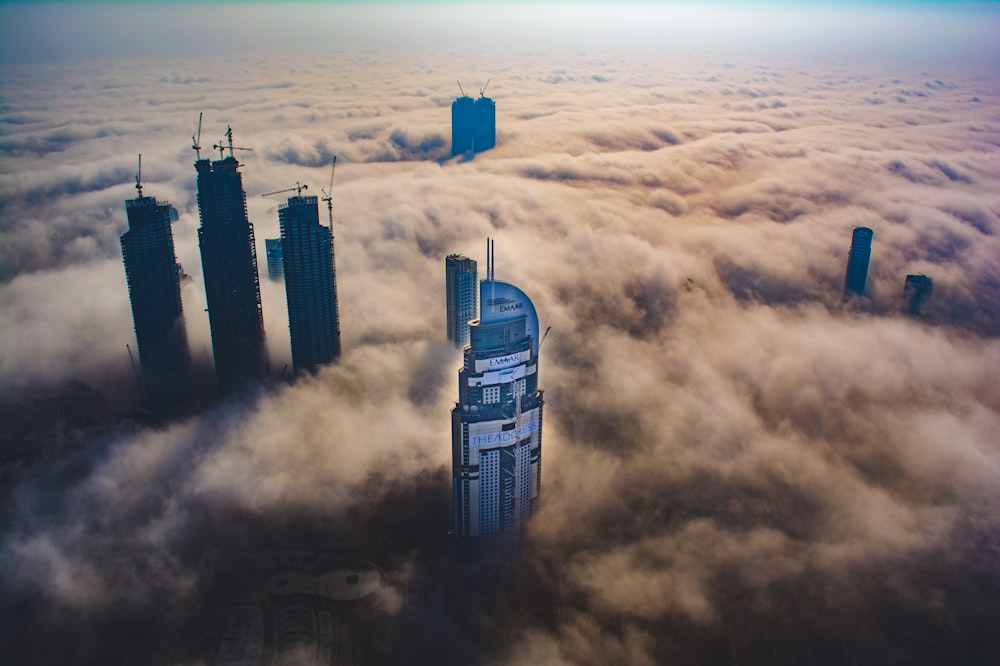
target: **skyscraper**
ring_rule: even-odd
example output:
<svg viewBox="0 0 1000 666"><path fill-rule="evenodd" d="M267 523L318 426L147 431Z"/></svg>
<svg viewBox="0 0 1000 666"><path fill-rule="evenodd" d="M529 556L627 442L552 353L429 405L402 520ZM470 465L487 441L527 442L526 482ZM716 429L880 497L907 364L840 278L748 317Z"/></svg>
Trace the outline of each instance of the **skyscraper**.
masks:
<svg viewBox="0 0 1000 666"><path fill-rule="evenodd" d="M475 125L474 148L475 152L481 152L493 148L496 143L496 112L494 100L481 95L475 102Z"/></svg>
<svg viewBox="0 0 1000 666"><path fill-rule="evenodd" d="M331 362L339 358L341 349L332 228L320 225L317 196L297 196L288 198L287 203L279 206L279 216L293 366L295 371L314 370L319 365Z"/></svg>
<svg viewBox="0 0 1000 666"><path fill-rule="evenodd" d="M923 274L912 274L906 276L904 286L905 312L910 315L920 317L924 301L929 297L933 290L933 282L931 278Z"/></svg>
<svg viewBox="0 0 1000 666"><path fill-rule="evenodd" d="M469 343L469 327L468 322L477 316L477 261L458 254L453 254L446 257L446 298L447 320L447 338L452 344L461 349Z"/></svg>
<svg viewBox="0 0 1000 666"><path fill-rule="evenodd" d="M480 283L481 317L470 324L471 343L464 351L463 366L459 373L459 399L452 411L453 503L455 534L461 537L473 537L513 531L524 524L537 509L540 491L543 391L538 388L538 319L532 302L518 287L494 280L491 244L488 250L487 279Z"/></svg>
<svg viewBox="0 0 1000 666"><path fill-rule="evenodd" d="M496 112L494 100L485 96L485 91L490 81L480 90L480 98L474 99L464 93L452 103L452 156L482 152L494 147L496 143Z"/></svg>
<svg viewBox="0 0 1000 666"><path fill-rule="evenodd" d="M216 372L220 389L229 390L265 376L268 367L253 226L248 220L245 196L238 161L233 157L232 134L228 128L229 155L217 161L199 158L196 162L199 213L202 226L198 230Z"/></svg>
<svg viewBox="0 0 1000 666"><path fill-rule="evenodd" d="M273 281L281 281L284 275L282 245L281 237L272 239L265 239L265 252L269 279Z"/></svg>
<svg viewBox="0 0 1000 666"><path fill-rule="evenodd" d="M171 206L167 203L158 203L154 197L143 197L137 175L138 198L125 201L129 229L120 237L123 259L130 298L146 402L159 407L169 406L181 402L188 388L190 364L180 289L180 271L176 259L171 226Z"/></svg>
<svg viewBox="0 0 1000 666"><path fill-rule="evenodd" d="M460 155L474 152L475 122L476 124L475 103L472 97L463 94L452 103L452 156Z"/></svg>
<svg viewBox="0 0 1000 666"><path fill-rule="evenodd" d="M854 227L845 278L844 295L845 301L850 295L863 296L865 292L873 235L873 230L867 227Z"/></svg>

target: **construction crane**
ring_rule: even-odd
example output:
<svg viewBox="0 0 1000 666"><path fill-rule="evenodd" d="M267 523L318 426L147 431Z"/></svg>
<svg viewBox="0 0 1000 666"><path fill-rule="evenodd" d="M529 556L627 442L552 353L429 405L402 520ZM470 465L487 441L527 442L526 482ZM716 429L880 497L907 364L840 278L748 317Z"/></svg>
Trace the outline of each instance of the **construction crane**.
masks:
<svg viewBox="0 0 1000 666"><path fill-rule="evenodd" d="M467 95L461 85L460 81L457 81L459 87L462 95L464 97L468 96Z"/></svg>
<svg viewBox="0 0 1000 666"><path fill-rule="evenodd" d="M138 156L138 169L135 178L136 184L135 186L137 190L138 194L138 198L142 198L141 170L141 153Z"/></svg>
<svg viewBox="0 0 1000 666"><path fill-rule="evenodd" d="M481 88L480 92L480 96L483 97L488 86L491 80L491 76L487 81L485 85Z"/></svg>
<svg viewBox="0 0 1000 666"><path fill-rule="evenodd" d="M334 154L332 161L331 177L328 189L320 189L323 196L321 200L327 203L330 229L333 229L332 220L332 186L334 178L336 161L337 157Z"/></svg>
<svg viewBox="0 0 1000 666"><path fill-rule="evenodd" d="M203 112L200 112L197 130L197 134L192 136L192 147L196 152L196 160L200 160L200 137L201 133Z"/></svg>
<svg viewBox="0 0 1000 666"><path fill-rule="evenodd" d="M231 157L234 157L233 152L234 150L249 151L253 152L252 148L233 146L233 142L231 126L227 125L227 130L225 134L227 140L227 144L217 143L219 144L213 144L213 149L220 150L220 159L224 158L224 150L228 148Z"/></svg>
<svg viewBox="0 0 1000 666"><path fill-rule="evenodd" d="M293 191L293 190L297 192L296 196L301 198L301 193L303 189L308 189L308 184L301 184L296 180L296 186L289 188L272 192L262 194L261 196L269 196Z"/></svg>

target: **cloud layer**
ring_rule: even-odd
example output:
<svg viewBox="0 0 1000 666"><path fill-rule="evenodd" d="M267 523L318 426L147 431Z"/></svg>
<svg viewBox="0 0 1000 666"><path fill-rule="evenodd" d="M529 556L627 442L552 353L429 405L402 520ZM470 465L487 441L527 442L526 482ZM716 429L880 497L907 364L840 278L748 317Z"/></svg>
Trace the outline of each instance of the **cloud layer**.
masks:
<svg viewBox="0 0 1000 666"><path fill-rule="evenodd" d="M346 53L325 57L5 65L0 204L1 389L12 452L41 441L26 463L4 460L2 587L18 620L4 638L27 663L74 657L82 664L105 648L146 663L203 663L194 648L156 651L191 635L183 617L201 612L212 551L339 540L388 568L406 568L419 594L394 612L391 637L374 657L389 663L632 663L977 661L999 648L991 630L1000 582L1000 382L1000 124L997 74L974 67L927 69L882 63L534 54L498 59ZM127 409L131 320L118 245L137 152L142 152L146 193L174 203L177 256L192 277L183 294L192 352L204 361L210 349L197 244L192 135L199 111L205 111L204 146L231 124L239 144L253 147L242 171L258 239L277 236L276 201L257 195L301 181L324 187L336 153L335 227L344 357L315 377L216 405L203 414L155 428L114 417ZM497 238L498 277L521 285L552 332L542 348L541 385L547 390L541 509L516 549L478 562L450 548L449 416L460 359L444 340L443 256L454 251L480 258L485 236ZM453 79L472 89L489 79L498 112L498 146L470 161L446 161ZM847 250L855 224L875 229L867 300L840 303ZM86 422L56 398L73 379L99 388L112 402L106 421ZM264 314L274 368L288 361L282 286L263 281ZM935 287L921 320L900 315L904 276L930 274ZM41 636L63 630L72 649L43 644ZM58 423L33 423L32 412L60 413ZM131 616L151 627L126 637Z"/></svg>

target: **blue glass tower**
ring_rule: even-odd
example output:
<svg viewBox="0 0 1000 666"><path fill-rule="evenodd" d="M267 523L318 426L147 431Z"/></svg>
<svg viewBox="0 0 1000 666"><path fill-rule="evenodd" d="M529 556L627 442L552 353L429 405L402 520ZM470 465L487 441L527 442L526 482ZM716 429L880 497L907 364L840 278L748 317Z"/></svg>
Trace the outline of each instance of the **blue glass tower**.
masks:
<svg viewBox="0 0 1000 666"><path fill-rule="evenodd" d="M851 295L864 296L865 292L873 237L874 233L872 229L867 227L855 227L852 235L852 239L845 278L844 292L843 296L846 301Z"/></svg>
<svg viewBox="0 0 1000 666"><path fill-rule="evenodd" d="M493 148L496 143L496 112L494 100L485 96L485 89L489 84L489 80L480 92L480 97L476 100L464 93L452 103L452 156L461 155L469 155Z"/></svg>
<svg viewBox="0 0 1000 666"><path fill-rule="evenodd" d="M452 104L452 156L460 155L474 152L474 147L476 116L475 102L471 96L463 95L455 100Z"/></svg>
<svg viewBox="0 0 1000 666"><path fill-rule="evenodd" d="M486 278L480 285L481 317L470 323L470 345L464 349L463 366L459 373L459 399L452 411L453 501L455 534L461 537L475 537L516 531L537 510L540 492L543 392L538 386L538 320L532 301L516 285L495 281L490 258Z"/></svg>
<svg viewBox="0 0 1000 666"><path fill-rule="evenodd" d="M216 372L220 388L225 391L265 377L268 367L253 227L248 220L245 195L238 163L231 151L229 156L217 161L198 159L195 164L197 174L198 202L201 225L198 232Z"/></svg>
<svg viewBox="0 0 1000 666"><path fill-rule="evenodd" d="M293 366L296 372L307 370L313 371L320 365L335 361L340 355L341 349L332 228L320 224L317 196L293 196L279 207L279 217Z"/></svg>
<svg viewBox="0 0 1000 666"><path fill-rule="evenodd" d="M468 322L476 317L478 309L477 292L477 261L461 255L453 254L446 257L446 298L447 320L447 339L455 346L461 349L469 343L469 327Z"/></svg>
<svg viewBox="0 0 1000 666"><path fill-rule="evenodd" d="M475 102L474 152L481 152L493 148L496 143L496 114L495 103L493 99L481 95Z"/></svg>
<svg viewBox="0 0 1000 666"><path fill-rule="evenodd" d="M181 403L188 389L190 363L180 289L179 267L176 260L171 224L171 206L167 203L158 203L155 198L142 196L140 188L139 197L125 202L129 228L120 238L123 258L130 298L146 401L152 406L165 407Z"/></svg>

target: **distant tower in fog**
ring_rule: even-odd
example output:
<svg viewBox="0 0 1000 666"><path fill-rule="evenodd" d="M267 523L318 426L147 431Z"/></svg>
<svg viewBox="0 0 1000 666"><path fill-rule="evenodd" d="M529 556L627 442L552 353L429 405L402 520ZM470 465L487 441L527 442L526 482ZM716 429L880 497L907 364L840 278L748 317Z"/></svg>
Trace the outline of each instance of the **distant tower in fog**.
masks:
<svg viewBox="0 0 1000 666"><path fill-rule="evenodd" d="M318 366L337 360L341 352L332 227L320 225L317 196L298 196L288 198L287 203L279 206L279 217L293 366L295 371L316 370Z"/></svg>
<svg viewBox="0 0 1000 666"><path fill-rule="evenodd" d="M906 276L904 286L904 298L905 302L904 311L908 314L914 316L920 316L922 307L925 300L929 297L933 290L933 282L931 278L923 274L912 274Z"/></svg>
<svg viewBox="0 0 1000 666"><path fill-rule="evenodd" d="M475 129L474 146L475 152L481 152L493 148L496 143L496 112L494 100L481 94L480 98L475 101Z"/></svg>
<svg viewBox="0 0 1000 666"><path fill-rule="evenodd" d="M455 346L462 350L469 342L469 321L477 317L477 261L458 254L453 254L446 257L446 298L447 320L447 339Z"/></svg>
<svg viewBox="0 0 1000 666"><path fill-rule="evenodd" d="M197 175L198 203L201 226L198 231L216 373L221 391L231 390L266 375L268 367L253 226L248 219L245 196L238 161L233 157L232 130L227 128L229 155L217 161L198 158L195 164ZM200 151L197 140L194 147ZM220 152L226 147L219 145Z"/></svg>
<svg viewBox="0 0 1000 666"><path fill-rule="evenodd" d="M459 83L462 96L457 98L452 105L452 156L481 152L494 147L496 143L495 110L495 101L484 95L488 82L480 91L480 98L474 99L466 94Z"/></svg>
<svg viewBox="0 0 1000 666"><path fill-rule="evenodd" d="M475 102L472 97L465 95L463 90L463 95L455 100L452 104L452 156L460 155L474 152L475 116Z"/></svg>
<svg viewBox="0 0 1000 666"><path fill-rule="evenodd" d="M188 389L190 364L180 289L180 269L176 259L171 226L172 208L167 202L158 203L155 198L142 196L141 173L136 178L137 198L125 201L129 229L120 237L123 259L130 298L145 396L148 403L155 406L170 406L182 402Z"/></svg>
<svg viewBox="0 0 1000 666"><path fill-rule="evenodd" d="M850 295L863 296L865 292L870 258L872 241L874 233L872 229L867 227L854 227L845 278L844 295L845 301Z"/></svg>
<svg viewBox="0 0 1000 666"><path fill-rule="evenodd" d="M515 532L537 511L540 494L543 393L538 386L539 325L534 306L526 294L514 285L494 280L491 243L487 255L487 278L480 283L481 316L470 323L470 344L464 349L463 366L459 373L459 398L452 411L453 513L455 534L461 538Z"/></svg>
<svg viewBox="0 0 1000 666"><path fill-rule="evenodd" d="M281 281L284 275L283 258L281 237L273 239L265 239L266 259L269 279L273 281Z"/></svg>

